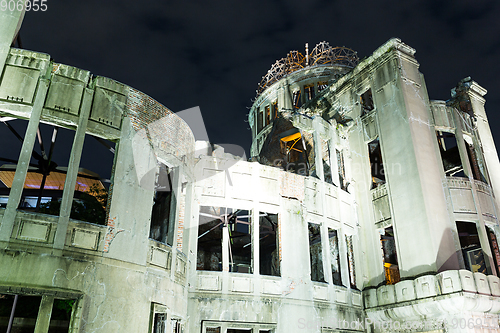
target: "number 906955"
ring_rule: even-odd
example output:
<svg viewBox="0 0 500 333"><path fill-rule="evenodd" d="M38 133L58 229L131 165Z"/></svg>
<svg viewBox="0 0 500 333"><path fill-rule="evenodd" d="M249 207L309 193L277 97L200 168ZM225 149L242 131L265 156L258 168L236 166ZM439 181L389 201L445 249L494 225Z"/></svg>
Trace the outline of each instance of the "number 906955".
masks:
<svg viewBox="0 0 500 333"><path fill-rule="evenodd" d="M0 0L0 11L9 11L11 12L16 11L47 11L48 7L47 4L47 0Z"/></svg>

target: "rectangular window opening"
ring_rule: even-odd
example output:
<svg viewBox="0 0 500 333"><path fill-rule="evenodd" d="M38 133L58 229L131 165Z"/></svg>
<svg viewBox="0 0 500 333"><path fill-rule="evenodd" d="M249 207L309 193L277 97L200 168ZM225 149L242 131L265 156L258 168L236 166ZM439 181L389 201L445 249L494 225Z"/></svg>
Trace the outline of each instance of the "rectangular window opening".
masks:
<svg viewBox="0 0 500 333"><path fill-rule="evenodd" d="M259 271L260 275L280 276L280 260L279 245L278 214L273 214L261 212L259 214L259 254L260 252L259 260L260 264Z"/></svg>
<svg viewBox="0 0 500 333"><path fill-rule="evenodd" d="M44 296L18 295L16 300L16 295L4 294L0 294L0 328L0 332L6 332L9 321L11 318L12 310L14 310L14 314L11 328L11 332L24 333L33 332L35 327L38 316L46 316L50 311L49 333L69 332L71 317L76 304L76 299L53 299L53 303L49 298L45 304L49 307L40 308Z"/></svg>
<svg viewBox="0 0 500 333"><path fill-rule="evenodd" d="M457 142L455 135L452 133L438 131L437 134L438 143L443 164L444 170L446 176L463 177L467 177L464 172L464 171Z"/></svg>
<svg viewBox="0 0 500 333"><path fill-rule="evenodd" d="M297 90L293 92L292 98L293 106L295 109L299 109L302 105L301 96L301 91L299 90Z"/></svg>
<svg viewBox="0 0 500 333"><path fill-rule="evenodd" d="M251 333L252 331L252 329L227 329L227 333Z"/></svg>
<svg viewBox="0 0 500 333"><path fill-rule="evenodd" d="M103 225L107 225L107 214L109 211L110 198L112 187L111 185L113 176L116 143L102 138L86 134L79 169L71 211L71 218L87 222Z"/></svg>
<svg viewBox="0 0 500 333"><path fill-rule="evenodd" d="M234 212L228 215L228 228L230 241L229 248L230 272L248 273L252 273L252 250L251 227L251 218L249 210L235 210Z"/></svg>
<svg viewBox="0 0 500 333"><path fill-rule="evenodd" d="M386 180L385 173L380 144L379 140L377 138L369 143L368 144L370 165L371 169L372 183L372 189L376 188L381 185L385 184Z"/></svg>
<svg viewBox="0 0 500 333"><path fill-rule="evenodd" d="M336 152L337 160L338 172L340 184L340 188L345 191L347 191L347 186L348 184L346 180L345 169L343 151L337 149Z"/></svg>
<svg viewBox="0 0 500 333"><path fill-rule="evenodd" d="M269 125L272 120L270 107L269 105L265 107L265 124L266 126Z"/></svg>
<svg viewBox="0 0 500 333"><path fill-rule="evenodd" d="M304 86L304 90L307 101L308 101L312 100L315 96L315 89L314 85L307 85L309 86Z"/></svg>
<svg viewBox="0 0 500 333"><path fill-rule="evenodd" d="M154 203L152 208L149 238L173 246L173 228L175 223L176 203L175 192L173 188L172 178L173 170L160 163L157 170L155 182L155 186Z"/></svg>
<svg viewBox="0 0 500 333"><path fill-rule="evenodd" d="M325 140L322 140L323 156L323 163L324 181L328 183L333 185L332 171L331 164L330 149L329 142Z"/></svg>
<svg viewBox="0 0 500 333"><path fill-rule="evenodd" d="M322 243L321 238L321 226L318 224L308 223L309 247L310 260L311 278L312 281L322 282L326 282L324 278L323 265Z"/></svg>
<svg viewBox="0 0 500 333"><path fill-rule="evenodd" d="M464 259L465 268L470 271L475 272L480 272L484 274L489 274L486 263L486 259L483 252L481 247L476 223L472 222L465 222L457 221L456 224L461 248Z"/></svg>
<svg viewBox="0 0 500 333"><path fill-rule="evenodd" d="M380 237L383 251L383 256L384 268L385 272L386 284L391 285L396 283L400 281L400 276L399 271L398 260L396 250L396 245L393 228L391 225L391 227L384 228Z"/></svg>
<svg viewBox="0 0 500 333"><path fill-rule="evenodd" d="M259 108L256 109L257 119L256 117L257 125L257 133L260 133L263 128L264 120L264 116L262 110Z"/></svg>
<svg viewBox="0 0 500 333"><path fill-rule="evenodd" d="M275 100L272 104L272 118L274 119L278 118L278 102L276 101Z"/></svg>
<svg viewBox="0 0 500 333"><path fill-rule="evenodd" d="M205 206L200 206L198 236L197 266L197 270L218 271L222 271L222 236L225 220L224 222L224 217L227 212L227 209L223 207Z"/></svg>
<svg viewBox="0 0 500 333"><path fill-rule="evenodd" d="M373 110L374 110L374 103L371 89L369 89L361 95L360 96L361 106L362 110L361 115L362 116L368 113Z"/></svg>
<svg viewBox="0 0 500 333"><path fill-rule="evenodd" d="M318 92L320 92L326 88L328 87L328 82L326 81L321 81L317 83L318 88Z"/></svg>
<svg viewBox="0 0 500 333"><path fill-rule="evenodd" d="M342 284L341 275L341 271L340 256L339 247L338 232L334 229L328 228L329 243L330 253L330 258L332 274L332 278L333 284L341 286Z"/></svg>

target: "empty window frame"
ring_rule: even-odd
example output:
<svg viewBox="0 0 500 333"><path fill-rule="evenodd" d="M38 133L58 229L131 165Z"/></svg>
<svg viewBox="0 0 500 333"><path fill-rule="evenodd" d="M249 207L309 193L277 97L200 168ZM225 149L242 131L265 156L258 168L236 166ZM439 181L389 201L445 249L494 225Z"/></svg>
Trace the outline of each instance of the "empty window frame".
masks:
<svg viewBox="0 0 500 333"><path fill-rule="evenodd" d="M438 144L443 164L444 170L446 176L466 177L461 159L459 150L456 138L454 134L452 133L438 131L437 134Z"/></svg>
<svg viewBox="0 0 500 333"><path fill-rule="evenodd" d="M341 286L342 285L341 274L340 254L339 247L339 236L338 231L334 229L328 228L329 246L330 254L329 252L332 274L332 280L333 284Z"/></svg>
<svg viewBox="0 0 500 333"><path fill-rule="evenodd" d="M272 118L274 119L278 118L278 103L279 102L275 101L271 104L272 114Z"/></svg>
<svg viewBox="0 0 500 333"><path fill-rule="evenodd" d="M325 282L324 276L323 263L323 257L321 235L321 224L308 223L309 252L310 256L310 260L311 280L319 282Z"/></svg>
<svg viewBox="0 0 500 333"><path fill-rule="evenodd" d="M293 107L296 109L300 108L302 106L301 95L301 91L299 90L295 90L292 95L292 99Z"/></svg>
<svg viewBox="0 0 500 333"><path fill-rule="evenodd" d="M362 116L368 113L373 110L374 110L374 103L371 89L369 89L360 95L361 109L361 116Z"/></svg>
<svg viewBox="0 0 500 333"><path fill-rule="evenodd" d="M336 149L337 163L340 186L341 190L347 191L347 188L348 184L346 180L345 168L343 152L344 151Z"/></svg>
<svg viewBox="0 0 500 333"><path fill-rule="evenodd" d="M225 214L227 214L227 208L210 206L200 206L198 233L197 270L218 271L222 271L222 242L223 230L225 223Z"/></svg>
<svg viewBox="0 0 500 333"><path fill-rule="evenodd" d="M307 101L308 101L312 100L315 96L315 89L314 85L306 85L308 86L304 86L304 91Z"/></svg>
<svg viewBox="0 0 500 333"><path fill-rule="evenodd" d="M266 126L269 125L272 120L271 114L271 110L269 105L268 104L265 108L265 124Z"/></svg>
<svg viewBox="0 0 500 333"><path fill-rule="evenodd" d="M486 259L483 253L480 242L476 223L472 222L465 222L457 221L456 224L461 248L464 259L465 268L470 271L475 272L480 272L484 274L489 274L488 269L486 263Z"/></svg>
<svg viewBox="0 0 500 333"><path fill-rule="evenodd" d="M18 209L40 212L53 215L59 215L60 207L60 201L62 196L67 170L68 160L69 162L74 135L75 131L40 123L38 127L36 135L37 139L32 151L31 159L23 188L23 193ZM9 166L2 166L0 176L5 185L10 188L16 168L16 164ZM16 133L14 127L9 125L10 121L5 123L16 137L23 141L20 135ZM44 208L48 206L51 201L58 203L56 208L49 210ZM8 176L12 173L12 179Z"/></svg>
<svg viewBox="0 0 500 333"><path fill-rule="evenodd" d="M351 235L346 235L345 238L346 242L347 256L348 267L349 273L349 277L350 285L352 289L357 289L356 284L356 278L355 263L354 259L353 240L353 236Z"/></svg>
<svg viewBox="0 0 500 333"><path fill-rule="evenodd" d="M222 244L224 231L228 233L229 245L228 243L229 271L243 273L252 273L252 253L251 222L250 215L248 210L236 210L224 207L205 206L201 206L199 216L198 242L197 265L197 270L222 271L223 267L222 254L223 249Z"/></svg>
<svg viewBox="0 0 500 333"><path fill-rule="evenodd" d="M331 165L330 146L328 141L326 140L322 140L323 160L323 165L324 181L333 185L332 170Z"/></svg>
<svg viewBox="0 0 500 333"><path fill-rule="evenodd" d="M37 320L44 321L50 314L49 323L49 328L48 332L69 332L71 317L76 306L76 299L55 299L51 296L14 295L4 294L0 294L0 318L5 319L0 321L0 332L6 332L10 322L11 332L34 332Z"/></svg>
<svg viewBox="0 0 500 333"><path fill-rule="evenodd" d="M372 181L372 185L371 188L373 189L383 184L385 184L386 180L384 166L382 158L381 147L378 138L368 143L368 147L370 164Z"/></svg>
<svg viewBox="0 0 500 333"><path fill-rule="evenodd" d="M279 235L278 214L273 214L261 212L259 214L259 263L259 272L261 275L280 276L280 264L279 241Z"/></svg>
<svg viewBox="0 0 500 333"><path fill-rule="evenodd" d="M153 332L154 333L167 333L167 313L154 313Z"/></svg>
<svg viewBox="0 0 500 333"><path fill-rule="evenodd" d="M386 228L382 231L380 236L383 253L383 258L384 268L385 272L386 284L391 285L396 283L400 281L400 277L399 270L397 254L396 249L396 243L392 226Z"/></svg>
<svg viewBox="0 0 500 333"><path fill-rule="evenodd" d="M262 130L264 122L264 118L262 110L260 108L256 108L256 113L257 115L256 119L257 125L256 123L257 132L258 134Z"/></svg>
<svg viewBox="0 0 500 333"><path fill-rule="evenodd" d="M155 186L154 203L152 208L150 230L149 238L173 246L173 228L175 223L176 201L175 192L173 189L173 180L172 178L173 170L160 163L157 170L155 182Z"/></svg>
<svg viewBox="0 0 500 333"><path fill-rule="evenodd" d="M250 212L247 210L235 210L227 215L228 223L229 243L229 268L230 272L248 273L252 273L252 250L251 227L251 220Z"/></svg>
<svg viewBox="0 0 500 333"><path fill-rule="evenodd" d="M227 329L227 333L252 333L252 329L229 329L231 328Z"/></svg>
<svg viewBox="0 0 500 333"><path fill-rule="evenodd" d="M109 210L112 177L113 177L116 143L94 136L87 134L85 137L76 187L71 210L71 218L92 223L104 225L107 224L107 214Z"/></svg>

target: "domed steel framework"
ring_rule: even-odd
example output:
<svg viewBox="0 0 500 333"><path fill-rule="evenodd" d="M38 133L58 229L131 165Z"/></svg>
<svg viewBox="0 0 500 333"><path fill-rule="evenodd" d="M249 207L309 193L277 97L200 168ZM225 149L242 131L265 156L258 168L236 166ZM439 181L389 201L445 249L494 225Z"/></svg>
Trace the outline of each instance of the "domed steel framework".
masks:
<svg viewBox="0 0 500 333"><path fill-rule="evenodd" d="M357 54L354 50L344 47L331 47L328 42L324 41L316 45L310 54L306 54L306 56L297 51L290 51L286 57L276 61L271 67L271 68L263 78L259 84L257 91L257 96L259 96L266 88L287 75L301 69L309 66L330 65L343 66L341 67L353 68L358 64L359 60Z"/></svg>

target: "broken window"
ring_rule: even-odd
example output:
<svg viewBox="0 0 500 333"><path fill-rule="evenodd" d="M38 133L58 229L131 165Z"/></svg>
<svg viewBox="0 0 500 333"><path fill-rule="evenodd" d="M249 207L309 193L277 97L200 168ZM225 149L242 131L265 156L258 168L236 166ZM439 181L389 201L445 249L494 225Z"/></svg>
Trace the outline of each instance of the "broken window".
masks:
<svg viewBox="0 0 500 333"><path fill-rule="evenodd" d="M199 216L198 239L197 264L197 270L222 271L222 235L225 222L225 217L228 212L227 208L221 207L205 206L201 206Z"/></svg>
<svg viewBox="0 0 500 333"><path fill-rule="evenodd" d="M328 82L324 81L321 81L317 83L318 88L318 92L320 92L326 88L328 87Z"/></svg>
<svg viewBox="0 0 500 333"><path fill-rule="evenodd" d="M229 247L230 272L248 273L252 273L252 250L251 227L251 223L250 212L247 210L235 210L235 211L227 215L229 238L230 242Z"/></svg>
<svg viewBox="0 0 500 333"><path fill-rule="evenodd" d="M68 332L72 314L76 301L75 299L55 299L51 296L12 295L6 294L0 294L0 318L4 319L0 321L0 331L5 332L10 331L11 332L26 333L35 331L36 321L44 322L48 319L48 332Z"/></svg>
<svg viewBox="0 0 500 333"><path fill-rule="evenodd" d="M307 175L309 165L308 160L307 151L304 140L301 134L296 128L285 132L280 135L280 144L281 152L285 157L283 161L283 167L286 171L295 173L303 175Z"/></svg>
<svg viewBox="0 0 500 333"><path fill-rule="evenodd" d="M457 142L455 135L451 133L438 131L437 134L438 143L443 164L444 169L446 176L466 177L463 167Z"/></svg>
<svg viewBox="0 0 500 333"><path fill-rule="evenodd" d="M280 276L280 259L279 246L278 215L261 212L259 214L259 251L260 255L259 257L260 265L259 273L263 275Z"/></svg>
<svg viewBox="0 0 500 333"><path fill-rule="evenodd" d="M61 128L40 123L37 130L36 141L33 147L21 198L18 209L40 212L44 204L53 200L60 200L62 196L67 171L67 167L71 151L74 134L74 131ZM8 190L3 190L6 196L8 195L12 186L19 156L12 158L7 158L2 155L1 160L5 162L9 162L12 164L4 164L0 169L0 178L3 184ZM19 135L19 131L25 133L27 121L15 121L11 119L3 121L10 131L10 136L7 142L16 142L11 138L16 136L21 145L24 141L24 136ZM59 209L50 211L41 211L47 214L59 215ZM4 136L9 133L3 133Z"/></svg>
<svg viewBox="0 0 500 333"><path fill-rule="evenodd" d="M472 222L463 222L457 221L456 223L460 244L464 258L465 268L470 271L475 272L480 272L484 274L488 274L485 258L481 247L477 228L476 223Z"/></svg>
<svg viewBox="0 0 500 333"><path fill-rule="evenodd" d="M172 169L170 169L163 164L159 164L158 169L156 174L155 185L154 203L152 209L150 229L150 233L149 238L173 246L173 229L175 221L176 200L172 180Z"/></svg>
<svg viewBox="0 0 500 333"><path fill-rule="evenodd" d="M300 90L296 90L295 92L294 90L292 97L293 107L296 109L300 108L302 104L301 97L301 92Z"/></svg>
<svg viewBox="0 0 500 333"><path fill-rule="evenodd" d="M385 183L386 181L383 161L382 160L382 156L380 144L378 138L368 143L370 165L371 169L372 183L372 189L373 189Z"/></svg>
<svg viewBox="0 0 500 333"><path fill-rule="evenodd" d="M500 250L498 242L496 236L494 232L490 227L486 227L487 232L490 246L493 258L496 266L496 271L498 277L500 274Z"/></svg>
<svg viewBox="0 0 500 333"><path fill-rule="evenodd" d="M318 224L308 223L309 249L310 258L311 280L319 282L325 282L323 268L322 242L321 241L321 226Z"/></svg>
<svg viewBox="0 0 500 333"><path fill-rule="evenodd" d="M337 162L340 185L340 188L345 191L347 191L347 188L348 184L346 180L345 169L343 151L339 150L336 150Z"/></svg>
<svg viewBox="0 0 500 333"><path fill-rule="evenodd" d="M340 258L339 247L338 234L337 230L328 228L329 243L330 253L330 258L332 274L332 280L335 285L342 285L341 276L341 269Z"/></svg>
<svg viewBox="0 0 500 333"><path fill-rule="evenodd" d="M350 285L352 289L357 289L356 284L355 264L354 260L353 241L353 237L349 235L350 236L346 235L345 238L346 242L347 254L347 260L348 264L349 274Z"/></svg>
<svg viewBox="0 0 500 333"><path fill-rule="evenodd" d="M167 319L167 314L165 313L156 313L154 314L153 333L167 333L166 327Z"/></svg>
<svg viewBox="0 0 500 333"><path fill-rule="evenodd" d="M87 134L85 135L84 144L81 156L80 166L71 211L71 218L79 220L103 225L107 224L108 200L110 196L110 186L114 168L113 167L115 155L115 143L98 137Z"/></svg>
<svg viewBox="0 0 500 333"><path fill-rule="evenodd" d="M269 125L272 119L271 118L270 107L269 105L265 107L265 124L266 126Z"/></svg>
<svg viewBox="0 0 500 333"><path fill-rule="evenodd" d="M276 101L275 100L272 104L272 118L274 119L278 118L278 102Z"/></svg>
<svg viewBox="0 0 500 333"><path fill-rule="evenodd" d="M361 107L361 116L362 116L368 113L374 109L374 104L373 100L372 91L373 90L369 89L367 91L360 95Z"/></svg>
<svg viewBox="0 0 500 333"><path fill-rule="evenodd" d="M400 281L398 261L396 250L396 245L393 228L392 226L384 229L382 232L380 237L382 246L384 267L385 272L386 284L390 285L394 284Z"/></svg>
<svg viewBox="0 0 500 333"><path fill-rule="evenodd" d="M323 163L324 181L330 184L335 184L333 183L331 166L330 147L329 142L325 140L322 140L323 154Z"/></svg>
<svg viewBox="0 0 500 333"><path fill-rule="evenodd" d="M312 100L315 96L315 89L314 85L307 85L309 86L304 86L304 90L307 101L308 101Z"/></svg>
<svg viewBox="0 0 500 333"><path fill-rule="evenodd" d="M205 206L201 206L199 216L197 266L197 270L222 271L223 267L222 243L223 237L223 233L227 231L229 242L228 247L229 267L229 271L243 273L252 273L252 253L251 222L249 211L245 210L236 210L224 207Z"/></svg>

